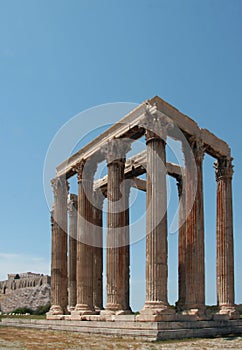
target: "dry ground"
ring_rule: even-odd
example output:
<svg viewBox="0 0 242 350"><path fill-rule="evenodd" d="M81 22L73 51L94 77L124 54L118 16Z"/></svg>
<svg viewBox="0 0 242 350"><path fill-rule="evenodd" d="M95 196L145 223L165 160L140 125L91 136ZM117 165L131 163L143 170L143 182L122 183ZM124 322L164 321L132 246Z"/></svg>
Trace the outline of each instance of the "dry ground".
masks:
<svg viewBox="0 0 242 350"><path fill-rule="evenodd" d="M65 332L46 330L26 329L22 328L6 327L0 326L0 350L6 350L10 349L15 350L35 350L44 349L63 350L67 349L74 350L86 350L90 349L99 350L136 350L181 349L183 350L192 349L206 350L211 349L242 349L242 336L211 339L196 339L177 341L168 341L154 342L152 343L130 339L120 339L101 336L84 335L79 333Z"/></svg>

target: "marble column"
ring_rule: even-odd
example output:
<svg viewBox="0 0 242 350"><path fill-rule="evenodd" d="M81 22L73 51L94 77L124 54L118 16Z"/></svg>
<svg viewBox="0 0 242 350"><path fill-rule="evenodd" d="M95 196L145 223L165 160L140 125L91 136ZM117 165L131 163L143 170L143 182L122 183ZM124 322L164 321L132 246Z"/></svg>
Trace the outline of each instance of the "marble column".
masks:
<svg viewBox="0 0 242 350"><path fill-rule="evenodd" d="M125 271L125 278L124 276L125 284L124 288L125 294L125 305L124 303L125 310L131 310L130 307L130 228L129 230L130 219L129 210L130 212L129 204L130 190L131 186L130 182L126 181L124 184L123 189L125 195L124 202L124 229L123 248L125 259L124 267Z"/></svg>
<svg viewBox="0 0 242 350"><path fill-rule="evenodd" d="M168 277L167 250L167 212L166 165L166 153L165 149L166 141L166 126L162 126L158 131L162 134L162 138L152 131L146 130L147 160L147 166L146 213L146 299L144 307L141 311L138 318L142 321L153 321L168 320L173 317L174 312L169 306L167 299L167 281ZM153 131L156 126L151 127Z"/></svg>
<svg viewBox="0 0 242 350"><path fill-rule="evenodd" d="M103 307L103 202L105 198L100 189L94 192L94 199L93 204L94 202L93 210L94 212L93 217L94 223L93 221L94 227L94 241L95 243L93 249L93 305L96 312L102 311Z"/></svg>
<svg viewBox="0 0 242 350"><path fill-rule="evenodd" d="M78 180L78 209L77 232L77 265L76 269L77 279L77 303L75 309L71 314L73 319L78 318L81 316L95 313L93 303L93 224L92 226L93 218L92 200L93 182L93 177L96 169L95 165L93 166L91 161L81 161L75 168Z"/></svg>
<svg viewBox="0 0 242 350"><path fill-rule="evenodd" d="M233 236L233 224L232 201L232 177L233 173L232 158L221 158L215 162L217 189L217 225L216 223L217 239L217 292L218 306L219 304L221 314L227 314L232 318L237 318L239 315L235 308L234 301L234 259Z"/></svg>
<svg viewBox="0 0 242 350"><path fill-rule="evenodd" d="M69 221L69 240L68 263L68 307L69 311L75 310L76 302L76 278L77 244L77 195L73 194L70 194L68 203Z"/></svg>
<svg viewBox="0 0 242 350"><path fill-rule="evenodd" d="M52 180L52 184L54 193L54 202L52 218L52 244L51 267L51 307L49 313L47 314L47 318L56 317L67 313L68 296L67 295L67 222L67 207L68 185L65 177L59 177Z"/></svg>
<svg viewBox="0 0 242 350"><path fill-rule="evenodd" d="M183 310L185 305L186 289L186 233L185 212L186 200L185 195L185 191L183 187L183 180L181 176L177 178L177 182L179 202L179 224L178 247L178 299L177 306L178 310Z"/></svg>
<svg viewBox="0 0 242 350"><path fill-rule="evenodd" d="M185 306L186 310L184 313L195 315L203 318L205 309L205 276L204 253L204 217L203 194L203 169L204 147L201 141L192 137L189 140L189 147L186 151L185 156L186 182L186 213L187 217L186 224L186 276Z"/></svg>
<svg viewBox="0 0 242 350"><path fill-rule="evenodd" d="M107 303L103 314L123 314L130 313L129 301L126 299L129 294L129 282L127 281L128 275L127 269L129 269L127 258L128 252L127 252L129 241L127 237L128 231L125 225L127 221L126 217L127 211L125 208L126 199L125 198L124 171L125 163L125 156L129 146L121 140L114 140L109 142L107 154L108 174L108 182L107 191L108 205L107 222L108 226L107 239Z"/></svg>

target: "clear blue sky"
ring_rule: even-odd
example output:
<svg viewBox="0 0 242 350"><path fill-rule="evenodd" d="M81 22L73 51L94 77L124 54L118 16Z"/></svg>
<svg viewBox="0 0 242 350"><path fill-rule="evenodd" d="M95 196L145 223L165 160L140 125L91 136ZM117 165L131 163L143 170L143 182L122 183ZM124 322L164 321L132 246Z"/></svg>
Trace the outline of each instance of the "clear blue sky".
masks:
<svg viewBox="0 0 242 350"><path fill-rule="evenodd" d="M50 258L50 236L49 211L45 199L42 181L44 160L50 142L60 127L72 117L83 110L103 103L120 101L138 103L157 94L194 119L200 126L208 129L229 143L235 160L234 189L234 223L235 243L236 301L242 303L242 260L241 256L242 240L242 226L241 205L242 191L241 180L242 140L241 136L242 120L241 102L242 94L242 2L238 0L165 0L117 0L26 1L0 0L0 109L1 195L0 210L1 216L0 277L5 279L6 273L23 271L49 272ZM206 261L206 280L207 302L215 303L214 275L215 267L215 181L211 158L205 158ZM133 267L132 305L136 308L142 307L144 292L144 241L133 247L132 255ZM171 253L169 287L170 302L174 302L176 298L176 234L168 236Z"/></svg>

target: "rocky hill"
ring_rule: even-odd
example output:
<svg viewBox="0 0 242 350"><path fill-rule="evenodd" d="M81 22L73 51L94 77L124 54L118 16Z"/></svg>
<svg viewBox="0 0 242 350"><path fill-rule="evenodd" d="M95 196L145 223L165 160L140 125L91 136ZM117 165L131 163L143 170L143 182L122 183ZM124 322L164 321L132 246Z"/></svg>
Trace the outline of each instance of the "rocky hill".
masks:
<svg viewBox="0 0 242 350"><path fill-rule="evenodd" d="M2 295L0 301L0 305L2 313L7 313L12 311L20 307L26 307L35 310L39 306L43 306L50 302L50 284L42 284L44 285L34 287L30 287L18 289L8 294Z"/></svg>
<svg viewBox="0 0 242 350"><path fill-rule="evenodd" d="M27 272L28 273L16 274L9 274L8 279L4 281L0 281L0 309L3 313L7 313L19 308L25 307L31 309L36 310L39 306L43 306L50 302L50 276L46 275Z"/></svg>

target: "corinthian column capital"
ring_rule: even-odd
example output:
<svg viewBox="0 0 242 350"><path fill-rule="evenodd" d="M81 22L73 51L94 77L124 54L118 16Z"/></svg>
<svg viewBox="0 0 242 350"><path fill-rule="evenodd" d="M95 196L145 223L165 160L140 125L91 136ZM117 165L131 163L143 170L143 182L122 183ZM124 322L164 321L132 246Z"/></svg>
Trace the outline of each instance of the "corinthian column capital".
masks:
<svg viewBox="0 0 242 350"><path fill-rule="evenodd" d="M233 173L234 173L232 161L233 161L233 158L223 158L225 157L218 159L214 164L216 179L216 181L220 181L218 180L226 178L232 179Z"/></svg>
<svg viewBox="0 0 242 350"><path fill-rule="evenodd" d="M143 120L141 123L142 125L146 130L145 135L146 139L146 143L154 139L166 141L168 130L170 126L170 124L167 118L163 118L161 117L148 114Z"/></svg>
<svg viewBox="0 0 242 350"><path fill-rule="evenodd" d="M111 163L115 162L124 161L126 157L126 153L131 149L130 143L131 143L129 139L112 139L112 140L107 142L107 143L103 149L107 162L108 166Z"/></svg>
<svg viewBox="0 0 242 350"><path fill-rule="evenodd" d="M51 184L53 189L54 195L55 197L61 195L66 197L69 190L69 185L68 181L67 181L65 176L60 176L62 177L57 177L51 180Z"/></svg>
<svg viewBox="0 0 242 350"><path fill-rule="evenodd" d="M79 162L72 168L73 170L77 175L78 183L83 182L81 181L85 178L87 180L92 180L97 168L97 164L96 159L92 158L85 160L83 159Z"/></svg>
<svg viewBox="0 0 242 350"><path fill-rule="evenodd" d="M193 153L194 157L197 163L198 162L202 162L204 158L204 155L206 148L204 144L201 139L198 138L194 136L193 136L189 138L188 141Z"/></svg>
<svg viewBox="0 0 242 350"><path fill-rule="evenodd" d="M75 164L72 169L74 173L75 172L77 175L77 179L79 184L82 180L83 176L83 171L85 163L84 159L83 161L82 159L81 161Z"/></svg>
<svg viewBox="0 0 242 350"><path fill-rule="evenodd" d="M141 126L146 130L145 135L146 139L146 143L154 139L163 140L165 143L169 129L173 128L173 122L167 116L158 114L157 108L154 104L154 106L147 104L146 108L146 112L144 117L140 122L140 126Z"/></svg>

